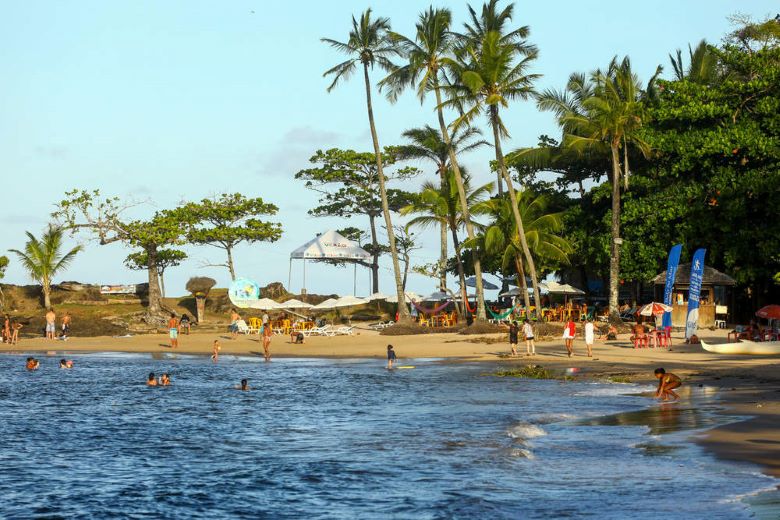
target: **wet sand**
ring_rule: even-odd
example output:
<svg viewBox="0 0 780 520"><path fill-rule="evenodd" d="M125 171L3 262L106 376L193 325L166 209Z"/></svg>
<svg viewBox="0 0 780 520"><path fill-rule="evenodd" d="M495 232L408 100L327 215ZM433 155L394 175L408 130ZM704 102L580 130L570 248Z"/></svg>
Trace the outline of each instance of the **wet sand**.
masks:
<svg viewBox="0 0 780 520"><path fill-rule="evenodd" d="M618 376L627 377L633 382L655 383L652 372L658 366L682 376L685 386L705 385L719 388L721 400L730 415L746 416L745 420L714 428L696 440L724 459L755 463L763 466L768 474L780 478L780 356L724 356L706 352L698 345L684 345L679 334L673 336L673 349L633 349L625 335L612 342L596 341L593 358L586 357L584 341L579 337L575 342L575 356L568 359L562 340L537 342L537 356L510 358L506 335L465 336L452 333L408 336L384 336L358 325L353 336L309 337L303 345L292 344L287 336L273 336L271 354L276 357L324 357L385 359L386 344L393 344L401 363L406 358L441 358L444 362L493 361L502 364L539 364L554 370L579 368L578 377L608 378ZM21 352L43 351L61 357L66 352L178 352L184 354L210 355L213 341L218 338L222 344L221 356L240 355L262 355L262 343L257 335L241 335L235 340L225 333L198 333L180 336L178 349L172 350L166 335L143 335L128 337L72 338L65 342L40 339L23 339L18 346L1 345L0 352ZM708 342L726 342L726 330L703 331L699 335ZM518 350L523 354L526 347L521 343Z"/></svg>

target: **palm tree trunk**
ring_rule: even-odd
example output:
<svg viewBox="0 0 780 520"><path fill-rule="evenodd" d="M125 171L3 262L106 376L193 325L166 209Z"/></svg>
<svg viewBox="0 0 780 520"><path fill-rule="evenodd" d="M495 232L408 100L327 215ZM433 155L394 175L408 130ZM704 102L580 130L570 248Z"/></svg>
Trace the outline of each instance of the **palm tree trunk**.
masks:
<svg viewBox="0 0 780 520"><path fill-rule="evenodd" d="M451 145L451 141L447 127L444 121L440 89L437 80L434 86L437 104L437 113L443 140L447 146L449 155L450 163L454 173L461 206L461 210L467 233L468 238L472 241L475 237L474 226L471 221L469 207L462 176L455 152ZM476 249L472 249L473 260L476 283L477 309L477 320L487 320L486 315L482 275L481 262L478 253ZM462 288L465 292L465 283Z"/></svg>
<svg viewBox="0 0 780 520"><path fill-rule="evenodd" d="M446 266L448 249L447 238L447 224L444 222L440 222L440 274L439 285L441 290L446 292ZM440 185L442 192L447 188L446 175L446 165L442 164L439 168L440 180Z"/></svg>
<svg viewBox="0 0 780 520"><path fill-rule="evenodd" d="M381 153L374 120L371 97L371 88L368 67L368 63L363 63L366 94L367 109L370 128L376 160L381 200L393 266L398 302L398 307L399 319L406 320L410 319L409 309L405 302L405 295L402 284L401 273L390 212L386 190Z"/></svg>
<svg viewBox="0 0 780 520"><path fill-rule="evenodd" d="M498 123L498 108L493 104L490 108L491 121L494 137L494 145L497 164L500 172L506 184L518 233L518 237L526 260L531 278L534 294L534 300L537 310L538 317L541 306L540 294L534 260L531 254L526 238L522 219L519 211L516 194L510 177L506 168L502 151Z"/></svg>
<svg viewBox="0 0 780 520"><path fill-rule="evenodd" d="M231 280L235 281L236 277L233 258L232 253L232 247L228 246L229 247L225 247L227 255L227 265L231 276ZM163 296L165 293L163 287Z"/></svg>
<svg viewBox="0 0 780 520"><path fill-rule="evenodd" d="M146 249L148 261L147 267L148 269L148 298L147 319L151 322L159 321L162 310L161 295L157 262L157 248L153 246Z"/></svg>
<svg viewBox="0 0 780 520"><path fill-rule="evenodd" d="M374 213L369 214L370 228L372 247L372 261L371 265L372 277L372 293L376 293L379 292L379 267L378 263L379 253L379 247Z"/></svg>
<svg viewBox="0 0 780 520"><path fill-rule="evenodd" d="M629 188L629 172L628 153L628 149L626 139L624 135L623 140L623 145L624 159L623 163L624 183L624 189L627 191Z"/></svg>
<svg viewBox="0 0 780 520"><path fill-rule="evenodd" d="M44 305L45 309L49 309L52 307L51 302L51 287L50 282L44 282L42 285L42 289L44 301Z"/></svg>
<svg viewBox="0 0 780 520"><path fill-rule="evenodd" d="M619 151L618 147L619 143L613 142L611 146L612 166L612 192L611 253L609 275L609 312L611 320L615 320L620 321L618 300L619 294L620 246L622 242L620 235L621 192L620 194L621 174L619 159Z"/></svg>
<svg viewBox="0 0 780 520"><path fill-rule="evenodd" d="M465 272L461 257L460 243L457 234L457 226L454 220L452 220L449 225L453 239L453 245L455 252L456 263L458 272L459 282L462 291L461 295L464 299L463 306L467 305L465 298L467 293L465 287ZM462 308L458 307L461 317L465 317L465 312Z"/></svg>
<svg viewBox="0 0 780 520"><path fill-rule="evenodd" d="M528 290L527 283L522 261L518 254L514 255L519 281L519 287L522 289L524 302L527 312L527 316L530 312L530 299L528 294ZM540 308L541 304L540 303L536 306Z"/></svg>

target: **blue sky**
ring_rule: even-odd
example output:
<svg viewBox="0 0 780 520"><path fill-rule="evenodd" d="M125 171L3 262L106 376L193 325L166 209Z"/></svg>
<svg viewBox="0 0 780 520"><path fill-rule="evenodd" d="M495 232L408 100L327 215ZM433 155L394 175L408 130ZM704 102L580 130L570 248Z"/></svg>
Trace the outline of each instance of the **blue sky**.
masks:
<svg viewBox="0 0 780 520"><path fill-rule="evenodd" d="M184 201L236 190L278 205L285 236L276 243L241 247L236 253L237 272L261 282L287 281L289 252L321 231L351 225L367 229L365 219L341 220L311 218L305 213L318 199L293 177L317 148L339 147L370 150L362 82L358 76L328 95L322 72L343 58L319 41L320 36L346 40L351 15L371 6L377 15L390 17L394 30L410 35L418 13L430 3L406 1L339 2L183 1L56 1L4 2L0 26L0 69L3 79L0 100L0 169L2 176L0 223L5 248L23 248L26 229L38 234L45 226L54 203L70 188L98 189L126 200L149 201L135 210L138 217ZM668 53L704 38L716 43L731 28L727 16L738 11L759 17L776 13L775 0L701 0L641 2L598 0L591 2L516 2L516 23L532 27L530 40L541 49L534 71L543 74L536 86L561 88L570 73L604 66L613 55L628 55L644 81L660 63L668 69ZM121 264L129 250L120 245L100 246L91 242L61 279L98 283L128 283L145 281L145 273L128 271ZM435 122L432 103L421 106L410 92L394 105L375 95L375 109L381 145L399 144L402 130ZM512 107L503 117L512 135L504 151L534 144L541 133L558 136L552 117L529 102ZM192 258L165 276L169 294L182 294L189 276L212 276L224 287L230 279L225 269L200 267L203 263L222 261L219 249L203 247L187 249ZM310 264L306 283L310 292L347 294L352 292L352 270ZM464 158L479 183L492 180L487 164L493 149L485 149ZM424 248L414 254L415 265L435 260L436 233L420 235ZM4 280L9 283L30 283L14 257ZM458 26L465 20L466 1L433 3L451 8ZM433 282L412 274L408 287L423 294L432 291ZM390 261L383 261L381 290L392 293ZM358 294L368 293L368 273L358 269ZM301 265L295 265L292 290L300 290Z"/></svg>

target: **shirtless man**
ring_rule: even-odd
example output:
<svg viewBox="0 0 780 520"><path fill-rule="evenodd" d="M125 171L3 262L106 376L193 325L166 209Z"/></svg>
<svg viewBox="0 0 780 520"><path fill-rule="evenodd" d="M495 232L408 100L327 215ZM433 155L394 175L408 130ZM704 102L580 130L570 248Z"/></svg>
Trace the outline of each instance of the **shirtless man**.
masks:
<svg viewBox="0 0 780 520"><path fill-rule="evenodd" d="M49 308L45 316L46 322L46 329L45 327L46 338L51 340L55 339L56 327L56 315L53 308Z"/></svg>
<svg viewBox="0 0 780 520"><path fill-rule="evenodd" d="M237 322L242 319L240 315L235 309L231 309L230 323L231 322L229 329L231 334L232 339L236 339L238 335L238 327Z"/></svg>
<svg viewBox="0 0 780 520"><path fill-rule="evenodd" d="M663 401L668 401L671 395L675 400L679 399L679 395L674 392L673 389L680 387L682 383L680 377L672 373L666 373L664 368L657 368L654 372L655 377L659 380L659 385L655 395L656 398L662 398Z"/></svg>
<svg viewBox="0 0 780 520"><path fill-rule="evenodd" d="M176 317L176 313L171 313L170 318L168 321L169 337L170 337L171 347L173 349L177 348L178 344L178 333L179 323Z"/></svg>

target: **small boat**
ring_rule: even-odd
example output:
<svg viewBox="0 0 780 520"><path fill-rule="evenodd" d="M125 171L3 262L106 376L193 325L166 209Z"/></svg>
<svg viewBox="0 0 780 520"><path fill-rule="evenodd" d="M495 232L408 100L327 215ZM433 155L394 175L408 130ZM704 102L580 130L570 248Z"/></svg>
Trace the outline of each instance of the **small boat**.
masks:
<svg viewBox="0 0 780 520"><path fill-rule="evenodd" d="M780 341L762 342L756 342L745 340L735 343L715 344L711 344L701 341L701 344L705 351L721 354L756 355L780 355Z"/></svg>

